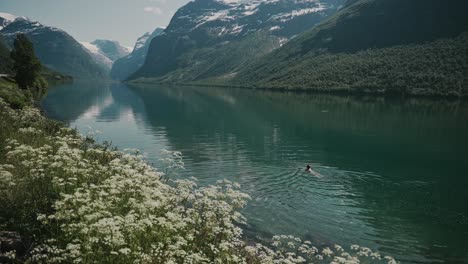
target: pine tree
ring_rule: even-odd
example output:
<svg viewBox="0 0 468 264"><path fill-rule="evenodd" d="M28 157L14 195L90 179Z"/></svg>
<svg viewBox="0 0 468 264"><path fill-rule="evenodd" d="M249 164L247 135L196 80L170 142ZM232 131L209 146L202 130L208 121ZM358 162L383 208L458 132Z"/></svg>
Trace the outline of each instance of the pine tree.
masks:
<svg viewBox="0 0 468 264"><path fill-rule="evenodd" d="M14 47L11 53L11 57L14 62L13 68L16 74L15 78L18 84L21 89L37 89L39 90L44 88L48 85L41 75L42 66L34 51L33 45L27 38L24 34L18 34L14 42Z"/></svg>
<svg viewBox="0 0 468 264"><path fill-rule="evenodd" d="M0 73L5 74L11 74L12 72L12 67L13 63L10 57L10 52L5 43L0 33Z"/></svg>

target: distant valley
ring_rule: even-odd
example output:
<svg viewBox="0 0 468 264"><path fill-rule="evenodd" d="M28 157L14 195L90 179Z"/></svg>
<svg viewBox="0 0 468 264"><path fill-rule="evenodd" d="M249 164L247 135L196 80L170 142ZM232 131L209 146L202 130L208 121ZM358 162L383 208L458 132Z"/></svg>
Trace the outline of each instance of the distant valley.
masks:
<svg viewBox="0 0 468 264"><path fill-rule="evenodd" d="M138 39L131 53L117 60L113 64L112 69L110 73L111 78L118 80L125 80L132 74L138 70L144 64L149 47L151 42L153 38L162 34L163 34L164 30L163 28L157 28L151 33L146 33Z"/></svg>
<svg viewBox="0 0 468 264"><path fill-rule="evenodd" d="M120 45L117 41L107 40L96 40L90 43L88 42L80 42L87 50L94 60L96 62L109 73L115 61L131 53L132 49L128 47L124 47Z"/></svg>

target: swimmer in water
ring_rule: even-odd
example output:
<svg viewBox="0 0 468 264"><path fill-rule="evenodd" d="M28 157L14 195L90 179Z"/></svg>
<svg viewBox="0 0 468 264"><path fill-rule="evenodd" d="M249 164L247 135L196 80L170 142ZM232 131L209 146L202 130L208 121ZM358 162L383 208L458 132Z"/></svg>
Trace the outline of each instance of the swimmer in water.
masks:
<svg viewBox="0 0 468 264"><path fill-rule="evenodd" d="M312 167L309 165L308 164L305 170L306 172L310 173L310 174L315 176L319 178L323 177L318 173L312 170Z"/></svg>

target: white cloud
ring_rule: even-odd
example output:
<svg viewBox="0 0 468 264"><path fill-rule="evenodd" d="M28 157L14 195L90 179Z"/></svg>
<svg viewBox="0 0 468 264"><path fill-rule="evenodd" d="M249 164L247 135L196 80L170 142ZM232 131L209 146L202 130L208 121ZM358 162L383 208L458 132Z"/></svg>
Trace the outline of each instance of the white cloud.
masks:
<svg viewBox="0 0 468 264"><path fill-rule="evenodd" d="M161 8L152 6L148 6L144 8L144 11L148 13L151 13L159 15L163 14L163 10Z"/></svg>
<svg viewBox="0 0 468 264"><path fill-rule="evenodd" d="M167 3L167 0L150 0L150 2L154 2L158 3L163 4Z"/></svg>

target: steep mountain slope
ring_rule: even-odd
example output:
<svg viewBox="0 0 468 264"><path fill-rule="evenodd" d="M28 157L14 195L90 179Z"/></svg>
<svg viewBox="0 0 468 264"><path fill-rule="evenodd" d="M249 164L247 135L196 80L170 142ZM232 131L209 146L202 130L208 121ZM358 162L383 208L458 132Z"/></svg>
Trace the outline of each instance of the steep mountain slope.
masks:
<svg viewBox="0 0 468 264"><path fill-rule="evenodd" d="M21 17L7 24L0 32L6 41L7 45L11 46L17 34L21 33L25 34L34 45L36 54L44 65L53 70L78 78L102 78L106 76L104 70L96 64L86 50L75 39L65 32L59 29L53 27L45 26L36 21Z"/></svg>
<svg viewBox="0 0 468 264"><path fill-rule="evenodd" d="M464 14L468 7L467 1L419 0L353 0L347 2L346 6L333 16L315 28L293 40L284 46L238 74L230 84L269 88L331 90L357 90L361 92L391 92L417 94L445 94L462 95L467 93L468 79L468 36L462 32L468 32L468 17Z"/></svg>
<svg viewBox="0 0 468 264"><path fill-rule="evenodd" d="M163 34L154 38L151 43L145 63L130 79L149 77L177 82L196 81L212 78L217 78L230 75L238 71L241 66L252 60L251 54L265 54L272 50L265 50L264 42L276 44L266 46L273 47L278 47L293 37L307 29L312 27L337 10L344 0L277 0L273 1L265 0L237 1L219 0L194 0L178 10ZM222 71L211 63L212 59L202 56L208 52L211 58L217 58L216 62L228 60L226 56L235 57L240 64L235 67L230 66L228 71ZM230 49L225 49L231 44L235 46L245 45L244 41L248 42L249 46L247 51L240 50L234 55ZM206 69L218 69L215 74ZM262 36L255 40L255 35Z"/></svg>
<svg viewBox="0 0 468 264"><path fill-rule="evenodd" d="M110 72L113 64L116 60L128 55L131 51L129 48L121 46L118 41L106 40L96 40L90 43L88 42L80 42L87 50L93 59L107 71L105 72Z"/></svg>
<svg viewBox="0 0 468 264"><path fill-rule="evenodd" d="M142 66L144 62L151 42L153 38L160 35L164 32L164 28L157 28L151 33L148 32L138 39L134 47L133 51L129 54L115 61L110 74L111 78L118 80L125 80Z"/></svg>

